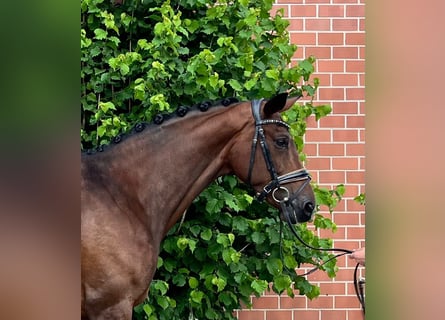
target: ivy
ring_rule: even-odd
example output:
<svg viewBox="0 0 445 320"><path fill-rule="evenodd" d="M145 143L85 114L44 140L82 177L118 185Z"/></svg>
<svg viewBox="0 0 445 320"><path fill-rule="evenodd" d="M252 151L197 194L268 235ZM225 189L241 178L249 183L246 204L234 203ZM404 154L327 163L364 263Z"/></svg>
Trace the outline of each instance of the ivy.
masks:
<svg viewBox="0 0 445 320"><path fill-rule="evenodd" d="M314 106L312 102L319 85L318 79L313 77L315 57L308 57L291 66L291 59L297 49L296 45L289 44L288 21L283 18L283 10L278 10L276 16L270 16L273 0L221 0L216 2L207 0L126 0L119 6L105 0L81 0L81 149L94 148L110 142L113 137L126 131L138 121L151 121L158 112L172 112L181 105L192 105L199 102L233 96L243 100L265 97L284 91L308 97L307 102L293 107L282 116L288 122L298 150L303 150L307 116L314 116L318 120L331 112L330 105ZM134 309L136 319L234 319L233 310L240 308L242 303L249 308L251 295L260 296L266 289L294 297L295 291L312 299L320 294L319 288L294 272L300 264L329 261L321 268L332 278L338 269L330 253L311 250L301 245L286 227L281 228L278 211L268 205L255 201L248 188L235 177L226 176L214 182L197 197L187 211L184 221L175 225L162 243L156 272L147 300ZM340 185L332 190L321 188L313 184L318 209L326 205L331 213L344 194L344 186ZM303 223L295 226L304 240L312 245L327 248L332 246L331 239L319 239ZM316 227L335 231L336 226L330 219L317 214L313 222ZM356 199L364 204L364 195Z"/></svg>

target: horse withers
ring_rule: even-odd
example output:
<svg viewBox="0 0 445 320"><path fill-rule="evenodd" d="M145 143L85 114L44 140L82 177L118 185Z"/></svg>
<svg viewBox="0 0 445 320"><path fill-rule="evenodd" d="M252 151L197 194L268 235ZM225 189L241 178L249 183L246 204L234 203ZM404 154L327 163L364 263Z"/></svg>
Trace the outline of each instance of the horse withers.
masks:
<svg viewBox="0 0 445 320"><path fill-rule="evenodd" d="M314 195L309 183L310 177L299 160L299 156L288 130L288 125L281 120L280 113L293 105L299 97L289 98L286 92L267 100L258 100L243 102L226 99L211 107L210 103L199 104L197 108L181 107L175 116L157 116L154 124L137 124L131 134L116 137L111 145L91 154L83 152L81 162L81 227L82 319L131 319L132 309L147 297L148 289L156 268L160 245L162 239L200 192L219 176L233 174L246 183L251 185L260 200L264 199L274 206L281 209L281 218L289 214L293 223L311 220L315 204Z"/></svg>

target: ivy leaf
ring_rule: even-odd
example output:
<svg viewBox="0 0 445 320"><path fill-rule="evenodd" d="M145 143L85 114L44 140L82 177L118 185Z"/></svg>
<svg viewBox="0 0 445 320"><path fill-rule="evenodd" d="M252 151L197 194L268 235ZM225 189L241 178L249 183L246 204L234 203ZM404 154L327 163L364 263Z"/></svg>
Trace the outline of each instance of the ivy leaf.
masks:
<svg viewBox="0 0 445 320"><path fill-rule="evenodd" d="M201 291L196 289L190 292L190 297L192 301L199 304L202 300L204 296L204 293Z"/></svg>
<svg viewBox="0 0 445 320"><path fill-rule="evenodd" d="M199 283L199 281L194 277L190 277L188 281L189 287L192 289L194 289L198 287Z"/></svg>
<svg viewBox="0 0 445 320"><path fill-rule="evenodd" d="M242 91L243 87L242 86L239 82L238 80L232 79L228 81L228 84L236 91Z"/></svg>
<svg viewBox="0 0 445 320"><path fill-rule="evenodd" d="M290 286L292 282L291 278L287 275L281 274L280 275L276 275L273 280L274 286L276 290L280 293L282 292Z"/></svg>
<svg viewBox="0 0 445 320"><path fill-rule="evenodd" d="M95 39L100 40L102 40L106 38L108 34L108 32L107 31L100 28L98 28L94 30L95 38Z"/></svg>
<svg viewBox="0 0 445 320"><path fill-rule="evenodd" d="M282 273L283 269L283 265L280 259L276 258L269 258L266 263L267 270L270 271L268 272L274 276L276 276Z"/></svg>
<svg viewBox="0 0 445 320"><path fill-rule="evenodd" d="M268 283L266 280L262 280L256 279L251 282L251 288L255 290L256 295L260 295L261 294L268 288Z"/></svg>
<svg viewBox="0 0 445 320"><path fill-rule="evenodd" d="M257 244L261 244L265 241L265 237L266 238L264 234L256 231L252 233L252 241Z"/></svg>

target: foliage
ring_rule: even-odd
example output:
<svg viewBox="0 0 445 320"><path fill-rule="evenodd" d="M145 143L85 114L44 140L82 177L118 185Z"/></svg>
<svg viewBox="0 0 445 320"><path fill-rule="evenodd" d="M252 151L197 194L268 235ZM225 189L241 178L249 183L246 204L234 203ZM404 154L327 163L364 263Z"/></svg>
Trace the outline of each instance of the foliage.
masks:
<svg viewBox="0 0 445 320"><path fill-rule="evenodd" d="M286 21L281 10L271 18L272 0L221 0L214 2L207 0L128 0L119 6L105 0L81 0L81 125L82 149L93 148L109 142L116 135L126 131L138 121L151 121L157 113L171 112L182 105L192 105L203 101L235 96L241 100L265 97L284 91L313 97L318 87L318 79L310 79L315 58L309 57L291 66L290 61L298 46L289 44ZM254 200L246 186L231 175L219 179L205 190L191 205L183 222L175 225L162 244L157 271L147 301L135 309L135 316L140 319L234 319L233 310L240 307L240 300L249 307L251 294L258 295L269 289L292 296L296 293L312 298L319 296L319 288L296 274L294 269L302 263L318 264L331 258L333 254L310 250L297 242L286 227L281 226L277 210ZM317 120L330 112L330 106L313 106L310 101L288 111L283 117L289 123L298 149L302 150L307 117L314 115ZM326 205L331 211L341 198L345 187L339 186L334 190L326 190L314 185L318 205ZM317 238L303 223L296 226L303 239L313 246L327 248L332 245L331 240ZM335 224L329 219L317 214L314 223L316 227L335 231ZM333 277L337 269L334 259L319 267Z"/></svg>

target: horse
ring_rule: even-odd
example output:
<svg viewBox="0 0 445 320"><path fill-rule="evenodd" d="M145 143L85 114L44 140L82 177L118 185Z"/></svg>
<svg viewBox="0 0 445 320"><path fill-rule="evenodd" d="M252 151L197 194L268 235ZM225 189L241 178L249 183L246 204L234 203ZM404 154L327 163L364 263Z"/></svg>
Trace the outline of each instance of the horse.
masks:
<svg viewBox="0 0 445 320"><path fill-rule="evenodd" d="M81 152L81 309L82 319L131 319L133 309L147 297L149 286L155 272L161 242L170 228L174 225L196 197L213 181L223 175L234 174L243 182L251 186L260 201L266 200L270 204L280 209L280 218L284 220L284 214L291 215L293 223L309 221L313 216L315 201L308 171L302 166L297 149L289 133L289 125L282 120L280 113L290 108L301 96L289 97L285 91L271 98L240 102L233 98L201 103L191 107L180 106L175 114L155 116L154 123L138 123L129 134L116 136L111 144L94 152Z"/></svg>

